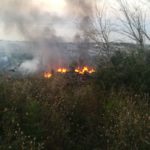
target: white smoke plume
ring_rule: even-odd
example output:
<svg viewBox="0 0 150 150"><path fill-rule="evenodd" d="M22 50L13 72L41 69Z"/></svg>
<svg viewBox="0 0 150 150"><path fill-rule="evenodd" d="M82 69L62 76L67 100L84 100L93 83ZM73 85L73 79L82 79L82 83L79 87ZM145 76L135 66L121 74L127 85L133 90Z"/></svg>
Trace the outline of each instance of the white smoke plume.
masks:
<svg viewBox="0 0 150 150"><path fill-rule="evenodd" d="M3 0L5 1L0 1L0 23L4 24L5 31L8 33L15 30L16 31L27 41L28 41L33 44L32 45L31 49L26 49L27 53L30 53L30 50L33 56L33 60L23 62L20 66L20 70L31 72L42 70L42 69L47 67L51 68L51 69L57 65L64 63L66 63L67 59L62 53L63 48L60 44L64 42L64 38L57 36L57 34L55 28L55 23L59 23L60 25L63 21L62 18L49 12L43 10L32 1L34 0ZM68 12L72 14L73 17L74 13L80 20L81 24L86 25L86 18L92 10L91 7L91 0L66 0Z"/></svg>
<svg viewBox="0 0 150 150"><path fill-rule="evenodd" d="M20 65L19 70L21 72L25 75L32 74L38 71L40 63L38 60L39 59L34 59L30 61L30 60L25 61Z"/></svg>
<svg viewBox="0 0 150 150"><path fill-rule="evenodd" d="M23 62L23 64L21 64L21 71L24 67L26 71L29 66L29 70L31 69L31 65L32 66L36 68L31 70L35 71L40 70L42 68L48 65L49 64L54 65L52 64L56 64L59 59L63 59L62 56L60 47L58 45L64 40L60 37L58 37L55 31L54 26L55 22L63 21L58 16L52 15L48 12L44 11L33 3L32 0L6 0L0 2L0 22L4 24L5 30L8 33L15 30L22 36L23 36L25 40L30 42L32 45L31 49L26 50L29 54L31 50L32 51L34 56L33 60L29 62Z"/></svg>

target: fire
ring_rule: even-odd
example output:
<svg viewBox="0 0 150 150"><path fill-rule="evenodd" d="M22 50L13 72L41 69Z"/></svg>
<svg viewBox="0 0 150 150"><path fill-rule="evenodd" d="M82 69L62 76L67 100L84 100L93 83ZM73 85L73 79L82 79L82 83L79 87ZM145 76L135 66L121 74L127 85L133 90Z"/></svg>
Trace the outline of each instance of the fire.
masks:
<svg viewBox="0 0 150 150"><path fill-rule="evenodd" d="M85 66L83 67L77 67L79 68L75 69L75 72L81 74L82 75L86 73L87 73L91 74L95 72L95 69Z"/></svg>
<svg viewBox="0 0 150 150"><path fill-rule="evenodd" d="M52 77L52 73L49 72L45 72L44 74L44 78L51 78Z"/></svg>
<svg viewBox="0 0 150 150"><path fill-rule="evenodd" d="M87 72L87 74L91 74L97 71L94 69L94 68L86 66L82 66L84 67L78 67L74 69L74 72L79 74L82 75L86 74ZM61 74L65 74L70 71L69 69L65 68L58 68L56 71L56 72ZM53 73L51 72L45 72L44 74L44 78L51 78L53 75Z"/></svg>
<svg viewBox="0 0 150 150"><path fill-rule="evenodd" d="M64 68L59 68L58 67L57 72L60 73L64 74L68 72L68 69Z"/></svg>

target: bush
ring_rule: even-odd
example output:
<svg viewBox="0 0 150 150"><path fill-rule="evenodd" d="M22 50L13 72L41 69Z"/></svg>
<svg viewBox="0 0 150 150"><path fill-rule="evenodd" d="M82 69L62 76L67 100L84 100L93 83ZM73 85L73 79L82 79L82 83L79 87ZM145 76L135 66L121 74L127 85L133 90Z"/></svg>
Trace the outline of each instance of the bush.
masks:
<svg viewBox="0 0 150 150"><path fill-rule="evenodd" d="M34 150L64 150L100 150L102 149L117 150L138 149L143 150L149 149L150 143L149 128L150 114L149 105L150 81L149 77L150 73L149 62L147 56L142 57L137 54L128 54L117 52L112 58L108 65L98 69L96 74L83 80L74 75L70 76L61 76L57 75L50 79L46 79L33 77L27 78L1 78L0 83L0 149L4 150L11 149L16 150L21 149L26 150L30 149Z"/></svg>
<svg viewBox="0 0 150 150"><path fill-rule="evenodd" d="M72 150L81 149L110 149L114 150L127 149L148 149L149 145L148 129L149 115L149 107L147 102L150 97L146 98L141 95L137 95L133 92L122 89L118 91L110 89L109 92L93 82L93 79L90 79L79 86L76 80L73 82L74 86L67 83L71 80L64 77L56 77L50 80L44 79L29 78L23 79L5 79L1 80L0 101L1 105L0 118L1 119L0 126L0 149L42 149L63 149L67 150L74 149Z"/></svg>

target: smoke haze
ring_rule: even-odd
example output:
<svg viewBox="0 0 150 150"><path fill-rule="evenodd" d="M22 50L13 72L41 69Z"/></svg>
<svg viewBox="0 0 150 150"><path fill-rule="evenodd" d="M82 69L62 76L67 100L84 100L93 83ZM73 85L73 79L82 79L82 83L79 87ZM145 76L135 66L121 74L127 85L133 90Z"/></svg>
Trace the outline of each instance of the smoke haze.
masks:
<svg viewBox="0 0 150 150"><path fill-rule="evenodd" d="M14 31L15 31L20 35L27 41L28 41L32 44L31 48L26 50L26 53L31 53L33 56L33 60L22 62L19 69L20 70L24 72L32 72L40 70L48 67L49 68L51 69L57 65L58 65L69 62L68 61L62 53L62 51L63 47L59 45L65 41L65 39L57 35L57 31L55 28L55 24L60 25L65 23L65 19L55 14L53 14L49 11L50 12L43 10L39 6L35 4L33 0L7 0L3 1L0 1L0 23L4 25L4 29L7 35L8 34ZM66 5L68 14L77 19L83 26L87 24L86 19L84 19L88 17L92 10L91 6L91 1L89 0L66 0Z"/></svg>
<svg viewBox="0 0 150 150"><path fill-rule="evenodd" d="M23 71L27 70L27 72L32 72L47 66L47 63L51 65L56 64L56 60L64 59L61 55L61 50L58 44L64 40L61 37L57 36L56 32L54 28L55 23L61 22L63 20L58 16L52 15L48 12L46 12L42 10L38 6L34 5L33 1L29 0L6 0L0 2L0 17L1 21L4 25L4 29L7 33L11 32L15 30L27 41L28 41L33 44L32 45L32 49L33 50L27 49L26 52L29 53L32 51L33 59L33 60L27 62L23 62L20 67L20 70L24 70Z"/></svg>

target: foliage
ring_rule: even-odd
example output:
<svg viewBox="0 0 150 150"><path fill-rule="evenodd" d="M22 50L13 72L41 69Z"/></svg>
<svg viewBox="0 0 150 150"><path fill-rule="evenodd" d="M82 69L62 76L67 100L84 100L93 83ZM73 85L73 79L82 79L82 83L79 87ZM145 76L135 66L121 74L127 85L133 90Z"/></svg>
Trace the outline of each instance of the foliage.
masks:
<svg viewBox="0 0 150 150"><path fill-rule="evenodd" d="M150 97L149 96L149 62L147 58L139 59L140 56L136 54L123 54L119 52L113 56L110 63L106 66L104 68L98 69L97 73L92 77L82 80L75 76L67 77L57 75L50 79L44 79L40 77L20 78L19 79L2 77L0 81L0 150L6 150L11 149L16 150L20 149L25 150L50 150L48 149L57 150L98 150L105 149L116 150L137 149L144 150L149 149L150 145L149 124L150 119L149 102Z"/></svg>

